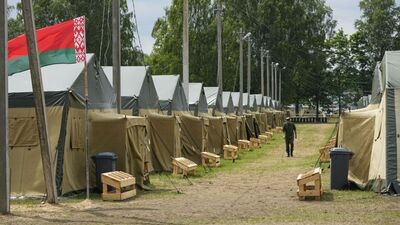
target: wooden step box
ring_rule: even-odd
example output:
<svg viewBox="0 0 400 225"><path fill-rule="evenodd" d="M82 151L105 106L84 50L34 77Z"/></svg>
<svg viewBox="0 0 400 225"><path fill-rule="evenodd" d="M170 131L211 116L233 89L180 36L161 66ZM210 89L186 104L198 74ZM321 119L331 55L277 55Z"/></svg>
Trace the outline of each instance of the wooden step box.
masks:
<svg viewBox="0 0 400 225"><path fill-rule="evenodd" d="M202 161L202 165L208 167L218 167L220 164L220 156L213 153L207 152L203 152L201 153Z"/></svg>
<svg viewBox="0 0 400 225"><path fill-rule="evenodd" d="M269 138L268 136L264 135L259 135L259 138L262 144L264 144L268 142Z"/></svg>
<svg viewBox="0 0 400 225"><path fill-rule="evenodd" d="M103 187L102 199L105 201L119 201L127 199L132 197L136 195L135 183L135 178L130 174L120 171L115 171L113 172L101 173L101 179ZM109 191L109 187L112 187L113 191Z"/></svg>
<svg viewBox="0 0 400 225"><path fill-rule="evenodd" d="M270 139L272 139L273 135L273 133L271 132L264 132L263 136L264 135L266 136Z"/></svg>
<svg viewBox="0 0 400 225"><path fill-rule="evenodd" d="M250 141L246 140L238 140L239 148L239 150L244 150L249 151L250 149Z"/></svg>
<svg viewBox="0 0 400 225"><path fill-rule="evenodd" d="M186 176L187 176L190 174L194 175L195 173L195 169L197 168L197 164L188 159L187 159L183 157L178 157L180 158L174 158L172 162L173 170L173 175L183 174L181 175Z"/></svg>
<svg viewBox="0 0 400 225"><path fill-rule="evenodd" d="M316 201L317 200L320 200L323 192L322 190L321 179L321 168L316 168L304 174L299 174L297 178L297 183L299 188L297 192L300 201L301 200L305 200L307 196L308 197L314 197Z"/></svg>
<svg viewBox="0 0 400 225"><path fill-rule="evenodd" d="M261 148L261 140L257 138L250 138L250 148Z"/></svg>
<svg viewBox="0 0 400 225"><path fill-rule="evenodd" d="M238 155L238 147L233 145L224 145L223 149L224 151L224 159L227 159L232 160L237 159Z"/></svg>

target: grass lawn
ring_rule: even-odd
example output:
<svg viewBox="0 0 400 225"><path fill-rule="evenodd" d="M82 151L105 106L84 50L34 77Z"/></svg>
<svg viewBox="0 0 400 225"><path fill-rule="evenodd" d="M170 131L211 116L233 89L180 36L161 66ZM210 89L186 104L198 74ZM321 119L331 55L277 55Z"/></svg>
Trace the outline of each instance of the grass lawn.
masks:
<svg viewBox="0 0 400 225"><path fill-rule="evenodd" d="M102 202L99 195L92 195L92 201L81 201L85 198L83 194L67 198L62 198L59 206L42 206L41 199L12 200L12 206L13 216L0 217L0 221L12 224L77 223L86 224L108 223L131 224L313 224L400 224L400 198L391 196L385 196L366 191L333 191L329 190L330 171L327 165L323 165L323 184L324 194L321 201L299 201L296 192L297 188L296 181L297 175L314 168L319 157L318 148L324 145L334 133L335 124L297 124L298 138L295 143L295 150L293 159L286 156L282 134L275 134L272 141L253 151L239 153L239 157L234 163L230 160L221 160L221 167L208 170L198 166L195 175L188 180L172 176L168 173L151 174L151 186L155 191L140 191L134 199L121 202Z"/></svg>

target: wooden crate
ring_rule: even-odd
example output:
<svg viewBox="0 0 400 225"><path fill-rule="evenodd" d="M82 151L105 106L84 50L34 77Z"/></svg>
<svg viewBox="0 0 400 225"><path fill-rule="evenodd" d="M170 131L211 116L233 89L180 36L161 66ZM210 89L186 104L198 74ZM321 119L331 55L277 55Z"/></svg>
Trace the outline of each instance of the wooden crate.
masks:
<svg viewBox="0 0 400 225"><path fill-rule="evenodd" d="M259 135L259 138L262 144L264 144L268 142L269 138L268 136L264 135Z"/></svg>
<svg viewBox="0 0 400 225"><path fill-rule="evenodd" d="M275 130L275 132L280 133L283 131L283 127L276 127Z"/></svg>
<svg viewBox="0 0 400 225"><path fill-rule="evenodd" d="M202 161L202 165L208 167L218 167L220 164L220 156L213 153L207 152L203 152L201 153Z"/></svg>
<svg viewBox="0 0 400 225"><path fill-rule="evenodd" d="M298 196L299 196L299 200L305 200L307 196L308 197L313 197L317 200L320 200L322 195L321 174L321 168L316 168L304 174L299 174L297 178L297 183L299 188L297 192Z"/></svg>
<svg viewBox="0 0 400 225"><path fill-rule="evenodd" d="M265 137L266 136L270 139L272 139L273 135L273 133L271 132L264 132Z"/></svg>
<svg viewBox="0 0 400 225"><path fill-rule="evenodd" d="M331 147L329 146L325 146L319 149L320 157L320 163L326 163L330 162L330 153Z"/></svg>
<svg viewBox="0 0 400 225"><path fill-rule="evenodd" d="M118 201L127 199L132 197L136 195L136 191L135 186L136 182L134 177L130 174L120 171L115 171L113 172L101 173L101 179L103 187L102 199L105 201ZM112 187L113 191L109 191L108 187Z"/></svg>
<svg viewBox="0 0 400 225"><path fill-rule="evenodd" d="M194 175L196 167L197 169L197 164L183 157L178 157L180 158L174 158L172 162L173 168L173 175L177 175L182 173L183 176L189 176L187 175L192 174Z"/></svg>
<svg viewBox="0 0 400 225"><path fill-rule="evenodd" d="M319 163L321 167L322 163L330 163L330 153L331 149L335 147L336 143L336 138L331 138L333 139L329 140L327 144L319 149L320 157Z"/></svg>
<svg viewBox="0 0 400 225"><path fill-rule="evenodd" d="M257 138L250 138L250 147L253 148L261 148L261 140Z"/></svg>
<svg viewBox="0 0 400 225"><path fill-rule="evenodd" d="M224 145L223 150L224 148L224 159L228 159L233 160L237 158L238 156L238 147L233 145Z"/></svg>
<svg viewBox="0 0 400 225"><path fill-rule="evenodd" d="M239 150L248 150L246 151L250 150L250 141L246 140L238 140L239 148Z"/></svg>

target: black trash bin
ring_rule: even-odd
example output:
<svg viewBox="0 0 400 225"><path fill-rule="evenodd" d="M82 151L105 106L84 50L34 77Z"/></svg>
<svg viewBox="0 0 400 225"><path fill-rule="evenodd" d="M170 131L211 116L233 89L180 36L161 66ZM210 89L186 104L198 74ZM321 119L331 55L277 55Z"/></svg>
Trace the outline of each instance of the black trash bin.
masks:
<svg viewBox="0 0 400 225"><path fill-rule="evenodd" d="M96 180L97 190L100 194L102 191L101 174L107 172L111 172L116 170L116 162L117 158L118 158L116 154L111 152L102 152L92 156L92 160L94 161L96 168Z"/></svg>
<svg viewBox="0 0 400 225"><path fill-rule="evenodd" d="M331 161L331 189L343 190L344 189L348 188L348 179L349 162L352 157L354 153L344 148L333 148L330 153Z"/></svg>

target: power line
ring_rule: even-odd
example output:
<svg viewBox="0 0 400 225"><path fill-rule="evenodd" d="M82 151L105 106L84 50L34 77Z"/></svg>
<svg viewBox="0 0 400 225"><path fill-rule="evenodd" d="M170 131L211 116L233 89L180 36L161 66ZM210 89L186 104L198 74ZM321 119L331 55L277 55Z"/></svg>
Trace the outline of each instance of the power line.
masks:
<svg viewBox="0 0 400 225"><path fill-rule="evenodd" d="M101 64L102 50L103 41L104 27L105 11L106 6L106 2L105 1L107 0L103 0L103 10L102 17L101 32L100 46L99 53L99 61Z"/></svg>
<svg viewBox="0 0 400 225"><path fill-rule="evenodd" d="M146 71L147 71L147 67L145 61L145 54L144 54L142 45L140 37L139 28L137 20L135 7L134 0L132 0L133 12L134 21L137 35L138 40L139 44L140 51L142 55L142 62L145 67L146 67Z"/></svg>

